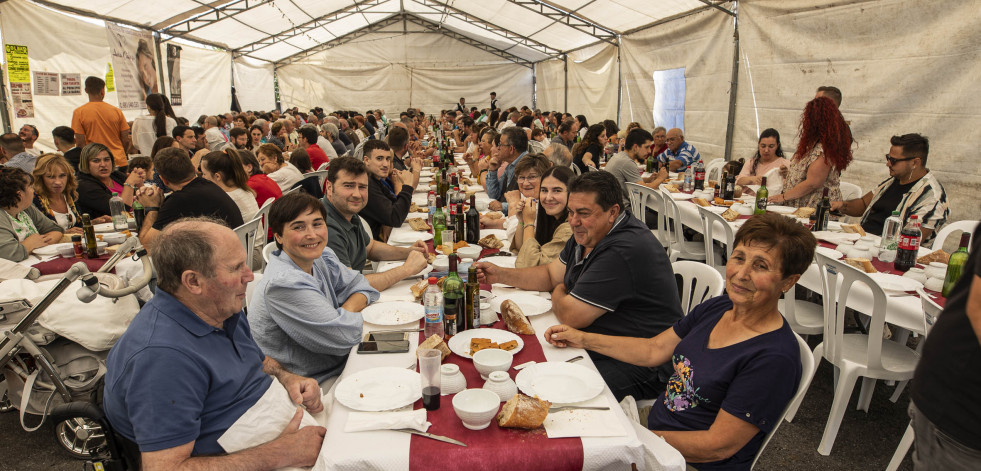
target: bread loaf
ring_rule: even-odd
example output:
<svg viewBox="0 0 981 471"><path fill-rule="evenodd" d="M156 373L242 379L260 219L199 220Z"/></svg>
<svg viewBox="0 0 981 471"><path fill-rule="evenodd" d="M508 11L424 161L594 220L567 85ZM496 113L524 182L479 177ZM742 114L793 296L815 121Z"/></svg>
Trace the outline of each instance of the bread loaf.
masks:
<svg viewBox="0 0 981 471"><path fill-rule="evenodd" d="M848 233L857 233L863 236L867 235L862 227L858 224L842 224L841 227L843 232Z"/></svg>
<svg viewBox="0 0 981 471"><path fill-rule="evenodd" d="M498 425L503 428L511 428L534 429L540 427L548 415L548 411L551 406L550 402L538 399L537 397L530 397L519 393L507 401L501 409L497 417Z"/></svg>
<svg viewBox="0 0 981 471"><path fill-rule="evenodd" d="M739 216L739 213L730 208L724 211L721 215L725 220L729 222L733 222L737 220Z"/></svg>
<svg viewBox="0 0 981 471"><path fill-rule="evenodd" d="M680 191L678 185L674 184L666 184L662 187L666 190L671 193L676 193Z"/></svg>
<svg viewBox="0 0 981 471"><path fill-rule="evenodd" d="M499 249L503 247L503 243L493 234L491 234L481 239L477 242L481 246L488 249Z"/></svg>
<svg viewBox="0 0 981 471"><path fill-rule="evenodd" d="M799 207L793 214L794 216L800 218L808 218L817 211L815 208L807 207Z"/></svg>
<svg viewBox="0 0 981 471"><path fill-rule="evenodd" d="M706 200L702 198L694 198L690 200L693 202L693 203L703 207L708 207L712 205Z"/></svg>
<svg viewBox="0 0 981 471"><path fill-rule="evenodd" d="M948 263L950 255L942 250L937 250L935 251L923 256L916 259L916 263L925 265L929 265L929 263L935 262Z"/></svg>
<svg viewBox="0 0 981 471"><path fill-rule="evenodd" d="M441 361L446 359L450 354L452 352L440 336L435 334L419 344L417 350L417 356L420 349L435 349L440 351L442 355L441 357Z"/></svg>
<svg viewBox="0 0 981 471"><path fill-rule="evenodd" d="M871 263L869 259L865 258L846 258L844 261L850 265L861 270L866 273L877 273L878 271Z"/></svg>
<svg viewBox="0 0 981 471"><path fill-rule="evenodd" d="M505 300L501 305L502 316L508 329L515 333L525 335L534 335L535 331L519 306L511 300Z"/></svg>
<svg viewBox="0 0 981 471"><path fill-rule="evenodd" d="M421 298L428 286L428 278L424 278L410 286L410 291L416 299Z"/></svg>
<svg viewBox="0 0 981 471"><path fill-rule="evenodd" d="M429 227L428 223L422 218L407 218L406 221L414 231L428 231Z"/></svg>

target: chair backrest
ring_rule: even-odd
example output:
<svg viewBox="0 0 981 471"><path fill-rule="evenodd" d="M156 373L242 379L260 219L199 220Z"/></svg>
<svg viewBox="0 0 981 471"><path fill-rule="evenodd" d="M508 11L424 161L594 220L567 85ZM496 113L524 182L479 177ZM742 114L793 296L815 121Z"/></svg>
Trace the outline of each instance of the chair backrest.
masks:
<svg viewBox="0 0 981 471"><path fill-rule="evenodd" d="M725 254L727 259L733 251L734 231L731 225L721 216L702 206L696 205L702 224L702 233L704 237L706 264L715 268L724 274L724 263L715 260L714 242L716 230L721 230L724 236Z"/></svg>
<svg viewBox="0 0 981 471"><path fill-rule="evenodd" d="M283 192L284 197L286 195L297 191L300 190L301 187L297 185L294 185L293 187Z"/></svg>
<svg viewBox="0 0 981 471"><path fill-rule="evenodd" d="M326 180L328 171L326 169L327 162L320 167L322 168L315 171L310 172L305 175L304 174L305 178L308 178L316 176L318 180L318 184L319 188L323 189L325 180Z"/></svg>
<svg viewBox="0 0 981 471"><path fill-rule="evenodd" d="M942 312L943 308L932 299L922 288L918 288L917 291L920 297L922 306L924 313L924 333L927 335L935 323L937 318Z"/></svg>
<svg viewBox="0 0 981 471"><path fill-rule="evenodd" d="M653 210L657 217L657 228L655 236L666 249L669 248L670 234L667 220L667 212L664 201L666 197L660 191L647 187L643 187L648 197L646 203L646 208Z"/></svg>
<svg viewBox="0 0 981 471"><path fill-rule="evenodd" d="M706 170L705 181L714 180L718 181L721 176L722 169L725 165L726 161L721 158L717 158L707 163L705 168Z"/></svg>
<svg viewBox="0 0 981 471"><path fill-rule="evenodd" d="M801 336L794 334L799 346L802 370L801 373L801 379L795 394L785 407L769 433L767 433L763 441L752 462L751 469L754 467L762 453L784 419L788 412L791 405L797 403L806 392L812 379L814 370L816 367L816 361L811 350Z"/></svg>
<svg viewBox="0 0 981 471"><path fill-rule="evenodd" d="M937 250L942 249L945 241L952 232L959 231L963 231L972 234L971 241L973 241L973 233L979 222L978 220L964 220L945 224L937 233L931 250Z"/></svg>
<svg viewBox="0 0 981 471"><path fill-rule="evenodd" d="M866 364L869 369L883 369L881 356L887 300L885 292L869 275L842 261L836 260L817 252L815 256L823 286L824 328L824 355L832 364L839 364L841 359L847 299L852 290L863 284L871 290L873 305L872 313L863 312L872 317L868 326L868 343L866 353Z"/></svg>
<svg viewBox="0 0 981 471"><path fill-rule="evenodd" d="M627 181L626 186L631 211L633 215L642 221L646 223L646 212L644 209L646 205L647 194L642 191L643 185Z"/></svg>
<svg viewBox="0 0 981 471"><path fill-rule="evenodd" d="M662 189L661 193L665 216L666 230L667 240L661 240L667 246L674 246L680 244L683 239L682 232L682 222L680 210L677 203L667 190ZM667 225L668 220L673 221L673 224Z"/></svg>
<svg viewBox="0 0 981 471"><path fill-rule="evenodd" d="M329 168L329 161L327 162L325 162L318 167L317 171L321 171L326 170Z"/></svg>
<svg viewBox="0 0 981 471"><path fill-rule="evenodd" d="M705 300L721 295L725 286L723 277L715 268L700 262L681 260L672 263L672 268L676 276L681 276L682 280L681 293L681 305L683 314L687 315L690 310Z"/></svg>
<svg viewBox="0 0 981 471"><path fill-rule="evenodd" d="M234 229L235 232L246 251L250 269L252 269L253 251L256 246L257 235L262 218L261 217L257 217Z"/></svg>
<svg viewBox="0 0 981 471"><path fill-rule="evenodd" d="M263 204L252 218L260 218L261 220L257 237L257 246L261 247L265 245L268 237L269 225L268 216L272 205L276 198L268 198Z"/></svg>
<svg viewBox="0 0 981 471"><path fill-rule="evenodd" d="M278 248L275 241L271 241L263 246L262 251L262 256L265 263L268 264L272 256L272 252Z"/></svg>
<svg viewBox="0 0 981 471"><path fill-rule="evenodd" d="M854 199L860 198L863 196L861 187L855 184L847 182L841 181L839 184L843 202L844 201L848 201Z"/></svg>

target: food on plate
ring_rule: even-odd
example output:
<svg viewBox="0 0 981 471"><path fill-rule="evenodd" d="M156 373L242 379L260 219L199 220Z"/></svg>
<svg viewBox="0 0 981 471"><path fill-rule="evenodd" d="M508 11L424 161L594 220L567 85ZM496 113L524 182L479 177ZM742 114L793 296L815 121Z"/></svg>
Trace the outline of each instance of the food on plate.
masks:
<svg viewBox="0 0 981 471"><path fill-rule="evenodd" d="M471 356L477 352L486 349L499 349L500 347L498 343L494 342L489 339L483 338L472 338L470 344L470 352Z"/></svg>
<svg viewBox="0 0 981 471"><path fill-rule="evenodd" d="M413 202L413 203L410 204L409 212L413 212L428 213L428 207L426 206L420 206Z"/></svg>
<svg viewBox="0 0 981 471"><path fill-rule="evenodd" d="M499 348L503 350L510 351L515 349L519 346L517 340L513 340L499 344Z"/></svg>
<svg viewBox="0 0 981 471"><path fill-rule="evenodd" d="M434 263L437 256L437 254L435 253L428 253L427 256L427 263L431 265Z"/></svg>
<svg viewBox="0 0 981 471"><path fill-rule="evenodd" d="M719 197L715 197L713 202L717 205L722 206L731 206L734 202L735 201L729 200L723 200L725 199Z"/></svg>
<svg viewBox="0 0 981 471"><path fill-rule="evenodd" d="M499 249L503 247L503 243L493 234L491 234L483 238L478 241L478 245L488 249Z"/></svg>
<svg viewBox="0 0 981 471"><path fill-rule="evenodd" d="M811 207L800 207L792 213L795 217L802 218L808 218L817 211L816 209Z"/></svg>
<svg viewBox="0 0 981 471"><path fill-rule="evenodd" d="M850 265L861 270L866 273L877 273L878 271L871 263L869 259L865 258L846 258L844 261Z"/></svg>
<svg viewBox="0 0 981 471"><path fill-rule="evenodd" d="M862 227L858 224L842 224L841 227L843 232L848 233L857 233L863 236L867 235Z"/></svg>
<svg viewBox="0 0 981 471"><path fill-rule="evenodd" d="M446 359L450 354L452 352L440 336L435 334L424 341L425 342L420 343L417 349L417 357L418 355L419 349L435 349L440 351L442 355L441 361Z"/></svg>
<svg viewBox="0 0 981 471"><path fill-rule="evenodd" d="M664 187L663 188L669 192L674 193L676 193L680 191L678 185L674 184L666 184L662 186Z"/></svg>
<svg viewBox="0 0 981 471"><path fill-rule="evenodd" d="M511 428L534 429L540 427L548 415L548 411L552 404L548 401L542 400L537 397L531 397L518 393L506 402L497 416L498 425L503 428Z"/></svg>
<svg viewBox="0 0 981 471"><path fill-rule="evenodd" d="M410 290L414 297L418 299L421 298L425 291L428 286L428 278L424 278L410 286Z"/></svg>
<svg viewBox="0 0 981 471"><path fill-rule="evenodd" d="M703 198L695 198L691 199L691 201L696 204L700 206L707 207L712 205L708 202L708 201Z"/></svg>
<svg viewBox="0 0 981 471"><path fill-rule="evenodd" d="M948 263L950 255L942 250L937 250L916 259L916 263L927 265L933 262Z"/></svg>
<svg viewBox="0 0 981 471"><path fill-rule="evenodd" d="M483 214L484 217L490 219L499 219L504 217L504 216L503 212L499 211L490 211Z"/></svg>
<svg viewBox="0 0 981 471"><path fill-rule="evenodd" d="M513 300L507 299L501 305L501 313L506 325L507 329L515 333L525 335L534 335L535 331L519 306Z"/></svg>
<svg viewBox="0 0 981 471"><path fill-rule="evenodd" d="M740 214L736 211L730 208L724 211L721 215L725 220L729 222L733 222L737 220Z"/></svg>
<svg viewBox="0 0 981 471"><path fill-rule="evenodd" d="M464 241L461 241L457 242L453 245L454 251L464 247L469 247L468 243Z"/></svg>
<svg viewBox="0 0 981 471"><path fill-rule="evenodd" d="M406 221L414 231L428 231L429 227L428 223L422 218L407 218Z"/></svg>

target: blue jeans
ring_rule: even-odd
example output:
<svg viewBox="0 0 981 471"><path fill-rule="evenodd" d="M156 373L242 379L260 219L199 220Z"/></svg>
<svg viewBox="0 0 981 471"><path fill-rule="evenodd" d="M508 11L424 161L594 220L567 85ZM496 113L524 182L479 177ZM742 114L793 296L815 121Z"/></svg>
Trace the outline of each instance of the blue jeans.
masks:
<svg viewBox="0 0 981 471"><path fill-rule="evenodd" d="M961 443L939 429L911 402L907 411L911 419L915 437L912 458L915 470L942 470L946 471L969 470L977 470L981 464L981 450L976 450Z"/></svg>

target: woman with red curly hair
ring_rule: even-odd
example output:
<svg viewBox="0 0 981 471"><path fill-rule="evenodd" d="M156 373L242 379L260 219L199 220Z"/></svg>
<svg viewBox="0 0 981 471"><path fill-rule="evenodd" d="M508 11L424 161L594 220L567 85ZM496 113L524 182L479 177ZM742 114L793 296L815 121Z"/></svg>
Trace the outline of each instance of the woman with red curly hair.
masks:
<svg viewBox="0 0 981 471"><path fill-rule="evenodd" d="M783 192L770 198L771 203L788 204L798 207L818 207L824 188L828 188L831 202L841 199L839 184L841 172L845 170L852 159L851 147L852 139L850 129L833 101L826 97L817 97L807 103L802 114L799 130L799 142L786 178Z"/></svg>

